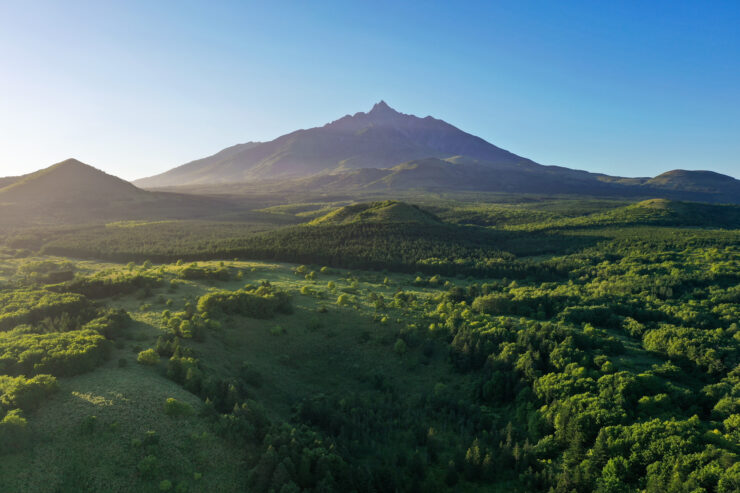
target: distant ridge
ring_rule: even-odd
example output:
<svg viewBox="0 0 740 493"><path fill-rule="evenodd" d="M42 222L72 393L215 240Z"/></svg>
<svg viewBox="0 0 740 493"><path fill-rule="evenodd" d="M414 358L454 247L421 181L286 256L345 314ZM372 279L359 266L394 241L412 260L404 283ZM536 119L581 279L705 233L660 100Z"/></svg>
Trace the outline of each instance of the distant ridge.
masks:
<svg viewBox="0 0 740 493"><path fill-rule="evenodd" d="M735 192L740 196L740 182L732 177L711 171L697 170L687 170L677 169L664 173L646 181L646 184L662 188L680 190L710 191L726 187Z"/></svg>

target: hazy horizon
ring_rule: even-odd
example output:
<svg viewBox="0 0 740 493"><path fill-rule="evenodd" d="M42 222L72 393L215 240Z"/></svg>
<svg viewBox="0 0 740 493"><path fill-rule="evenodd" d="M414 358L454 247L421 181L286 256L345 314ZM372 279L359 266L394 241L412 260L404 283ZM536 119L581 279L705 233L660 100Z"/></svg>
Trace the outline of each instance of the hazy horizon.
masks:
<svg viewBox="0 0 740 493"><path fill-rule="evenodd" d="M282 2L265 5L127 2L114 4L7 1L0 6L0 61L6 72L0 82L3 97L0 115L0 177L29 173L71 157L128 180L150 176L241 142L267 141L294 130L322 125L345 115L368 110L381 99L400 112L435 117L536 162L622 176L653 176L672 169L705 169L740 178L740 140L740 42L735 28L740 20L740 5L729 2L597 5L586 3L505 2L458 5L393 4L351 5L331 1L316 5Z"/></svg>

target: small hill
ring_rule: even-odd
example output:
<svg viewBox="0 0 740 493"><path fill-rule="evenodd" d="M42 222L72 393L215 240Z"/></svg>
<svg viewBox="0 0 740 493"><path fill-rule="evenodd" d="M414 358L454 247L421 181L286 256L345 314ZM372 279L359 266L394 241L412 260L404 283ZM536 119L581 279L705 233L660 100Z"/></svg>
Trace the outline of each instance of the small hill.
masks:
<svg viewBox="0 0 740 493"><path fill-rule="evenodd" d="M389 200L389 201L355 204L342 207L312 221L309 225L330 225L364 223L405 223L428 224L440 224L441 222L437 217L430 213L421 209L417 206L407 203Z"/></svg>
<svg viewBox="0 0 740 493"><path fill-rule="evenodd" d="M148 196L148 192L139 189L130 183L74 159L69 159L44 169L21 177L16 181L0 190L0 204L33 205L55 205L69 203L96 203L103 201L107 203L134 200Z"/></svg>
<svg viewBox="0 0 740 493"><path fill-rule="evenodd" d="M740 181L726 175L710 171L700 171L684 170L676 169L659 175L646 181L645 184L655 187L677 190L706 192L709 191L719 191L723 193L728 193L733 192L740 195Z"/></svg>
<svg viewBox="0 0 740 493"><path fill-rule="evenodd" d="M0 228L20 228L37 225L89 224L122 220L188 219L220 216L240 210L239 206L225 199L182 194L141 190L132 184L74 159L69 159L39 171L19 177L0 189Z"/></svg>

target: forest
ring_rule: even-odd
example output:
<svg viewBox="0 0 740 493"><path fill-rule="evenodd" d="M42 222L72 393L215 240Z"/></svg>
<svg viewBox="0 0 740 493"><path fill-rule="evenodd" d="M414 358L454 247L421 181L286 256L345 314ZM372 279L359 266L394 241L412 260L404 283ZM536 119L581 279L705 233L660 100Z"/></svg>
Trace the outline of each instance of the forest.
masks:
<svg viewBox="0 0 740 493"><path fill-rule="evenodd" d="M417 207L390 200L345 208L329 202L265 209L261 220L275 214L275 227L257 227L237 221L148 221L6 231L0 253L0 468L1 491L118 491L124 487L138 491L371 492L421 491L666 492L740 492L740 214L737 207L654 200L641 202L553 199L489 203L473 200L419 201Z"/></svg>

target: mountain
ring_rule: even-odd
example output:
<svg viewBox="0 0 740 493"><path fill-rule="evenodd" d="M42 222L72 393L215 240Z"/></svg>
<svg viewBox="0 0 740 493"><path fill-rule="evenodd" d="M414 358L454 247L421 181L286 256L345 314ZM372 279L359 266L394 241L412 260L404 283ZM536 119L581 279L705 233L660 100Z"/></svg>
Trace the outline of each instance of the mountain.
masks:
<svg viewBox="0 0 740 493"><path fill-rule="evenodd" d="M381 100L367 113L362 112L346 116L324 126L292 132L269 142L245 144L226 149L210 157L186 164L160 175L135 181L138 186L149 188L200 184L240 182L273 178L298 177L363 168L389 168L409 161L433 157L443 159L461 156L495 166L538 166L531 161L499 148L480 138L467 133L443 121L429 116L422 118L397 112Z"/></svg>
<svg viewBox="0 0 740 493"><path fill-rule="evenodd" d="M254 186L261 191L271 190L312 192L316 191L345 193L363 191L378 192L398 190L474 191L550 194L572 194L642 198L654 197L711 202L740 202L740 180L708 171L673 170L652 178L626 178L586 172L558 166L544 166L500 148L431 116L422 118L398 112L381 100L369 111L346 116L320 127L296 131L267 142L250 142L230 147L212 156L193 161L162 174L135 181L138 186L147 188L188 187L189 191L207 190L211 193L224 193Z"/></svg>

